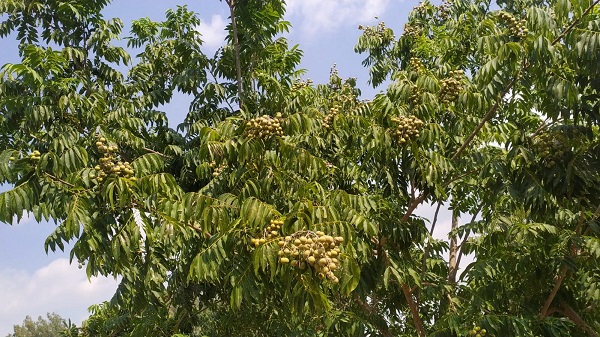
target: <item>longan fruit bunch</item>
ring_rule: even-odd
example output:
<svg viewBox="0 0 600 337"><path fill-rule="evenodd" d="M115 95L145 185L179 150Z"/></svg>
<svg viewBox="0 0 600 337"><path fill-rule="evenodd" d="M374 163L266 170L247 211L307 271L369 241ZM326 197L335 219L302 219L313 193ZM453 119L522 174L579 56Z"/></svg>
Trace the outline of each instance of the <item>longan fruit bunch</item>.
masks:
<svg viewBox="0 0 600 337"><path fill-rule="evenodd" d="M340 106L338 105L333 105L335 106L331 107L329 112L324 118L323 123L323 127L326 129L331 129L333 125L333 121L336 115L338 115Z"/></svg>
<svg viewBox="0 0 600 337"><path fill-rule="evenodd" d="M305 81L303 81L297 80L292 83L292 91L295 91L309 86L314 82L310 79L309 79Z"/></svg>
<svg viewBox="0 0 600 337"><path fill-rule="evenodd" d="M443 104L448 104L456 99L463 88L462 82L463 76L463 70L455 70L448 73L449 77L442 80L441 84L440 99Z"/></svg>
<svg viewBox="0 0 600 337"><path fill-rule="evenodd" d="M278 255L280 264L288 264L293 267L302 270L310 268L316 272L319 279L326 279L335 284L339 283L339 279L334 272L340 268L340 263L338 259L341 253L339 246L345 240L340 236L330 236L321 231L299 231L278 241L279 250Z"/></svg>
<svg viewBox="0 0 600 337"><path fill-rule="evenodd" d="M416 86L413 86L411 93L409 98L412 105L419 105L421 102L422 97L422 93L420 89Z"/></svg>
<svg viewBox="0 0 600 337"><path fill-rule="evenodd" d="M403 144L413 139L414 139L420 135L420 130L423 126L423 122L415 116L401 116L399 117L393 117L391 120L397 124L396 128L393 132L393 136L397 139L400 144Z"/></svg>
<svg viewBox="0 0 600 337"><path fill-rule="evenodd" d="M246 127L245 131L248 137L253 138L265 139L272 137L283 136L283 130L281 126L282 116L278 111L275 118L270 116L266 115L252 119L246 122Z"/></svg>
<svg viewBox="0 0 600 337"><path fill-rule="evenodd" d="M407 23L404 27L403 35L412 38L417 37L421 34L422 30L419 26Z"/></svg>
<svg viewBox="0 0 600 337"><path fill-rule="evenodd" d="M415 71L419 73L423 72L426 69L421 61L421 60L415 57L411 57L409 60L409 67Z"/></svg>
<svg viewBox="0 0 600 337"><path fill-rule="evenodd" d="M386 34L385 32L386 30L386 26L385 22L381 21L376 26L370 27L372 26L366 26L360 25L359 24L358 29L364 31L364 34L373 37L380 38L384 38Z"/></svg>
<svg viewBox="0 0 600 337"><path fill-rule="evenodd" d="M36 161L40 160L41 156L41 154L38 150L34 150L33 152L29 154L29 158L34 161ZM14 159L12 156L11 159L12 157L14 161Z"/></svg>
<svg viewBox="0 0 600 337"><path fill-rule="evenodd" d="M95 144L99 152L104 154L98 161L98 165L94 167L97 173L96 176L99 183L103 181L108 176L117 176L127 178L135 182L134 172L135 173L129 162L122 162L117 160L118 145L109 145L105 137L98 137Z"/></svg>
<svg viewBox="0 0 600 337"><path fill-rule="evenodd" d="M568 137L558 130L554 130L542 133L537 136L534 145L546 168L553 168L556 164L565 160L565 156L569 155L572 151L568 143Z"/></svg>
<svg viewBox="0 0 600 337"><path fill-rule="evenodd" d="M267 242L267 240L271 240L280 236L279 232L283 224L283 220L278 220L272 219L267 227L263 231L262 237L258 238L252 238L251 243L256 247Z"/></svg>
<svg viewBox="0 0 600 337"><path fill-rule="evenodd" d="M439 20L444 21L448 19L451 9L451 5L448 1L444 0L443 0L441 4L437 8L437 13L436 13Z"/></svg>
<svg viewBox="0 0 600 337"><path fill-rule="evenodd" d="M499 17L508 25L511 35L520 39L525 37L529 32L525 25L526 25L526 20L518 20L511 14L503 11L499 12Z"/></svg>
<svg viewBox="0 0 600 337"><path fill-rule="evenodd" d="M476 326L470 331L469 336L476 337L485 337L487 333L487 330L482 328L478 326Z"/></svg>
<svg viewBox="0 0 600 337"><path fill-rule="evenodd" d="M211 161L209 164L209 167L213 169L214 169L212 175L215 178L219 176L226 168L227 166L227 164L221 164L221 165L217 167L215 161Z"/></svg>

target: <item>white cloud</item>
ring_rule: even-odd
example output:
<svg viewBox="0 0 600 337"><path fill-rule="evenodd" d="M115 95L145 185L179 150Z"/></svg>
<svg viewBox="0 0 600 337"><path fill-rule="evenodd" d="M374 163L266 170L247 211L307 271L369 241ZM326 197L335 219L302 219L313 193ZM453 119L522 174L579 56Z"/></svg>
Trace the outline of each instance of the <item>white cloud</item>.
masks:
<svg viewBox="0 0 600 337"><path fill-rule="evenodd" d="M287 13L296 22L300 21L300 29L311 36L323 31L331 31L343 25L355 25L361 23L367 23L375 21L377 16L382 16L390 3L390 0L289 0L287 3Z"/></svg>
<svg viewBox="0 0 600 337"><path fill-rule="evenodd" d="M220 15L213 15L210 21L204 20L200 24L197 29L202 35L203 46L207 48L209 51L213 52L215 51L224 44L224 40L227 34L225 30L228 22Z"/></svg>
<svg viewBox="0 0 600 337"><path fill-rule="evenodd" d="M78 325L88 316L87 309L90 305L102 302L110 299L116 290L117 283L114 279L101 277L88 280L84 269L78 269L77 265L70 265L68 259L60 258L53 261L48 265L39 269L32 274L22 270L4 269L0 270L0 322L0 336L5 336L13 331L13 325L21 324L27 315L35 319L39 316L45 317L47 312L55 312L65 319L70 319Z"/></svg>

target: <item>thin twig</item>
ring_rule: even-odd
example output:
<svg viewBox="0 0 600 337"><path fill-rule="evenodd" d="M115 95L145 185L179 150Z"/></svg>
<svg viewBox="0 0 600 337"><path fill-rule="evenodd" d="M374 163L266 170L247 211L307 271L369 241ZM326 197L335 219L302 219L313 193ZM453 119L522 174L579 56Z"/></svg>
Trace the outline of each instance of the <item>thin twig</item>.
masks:
<svg viewBox="0 0 600 337"><path fill-rule="evenodd" d="M148 152L160 155L161 156L166 158L170 158L171 157L167 155L154 150L149 148L144 147L143 149Z"/></svg>
<svg viewBox="0 0 600 337"><path fill-rule="evenodd" d="M586 16L599 2L600 4L600 0L596 0L584 11L580 17L576 19L554 40L553 39L552 45L556 44L557 43L567 34L574 28L576 24L578 24L580 20Z"/></svg>
<svg viewBox="0 0 600 337"><path fill-rule="evenodd" d="M72 188L75 188L76 186L61 179L53 175L46 172L44 172L44 175L48 177L53 180L57 181L68 186Z"/></svg>

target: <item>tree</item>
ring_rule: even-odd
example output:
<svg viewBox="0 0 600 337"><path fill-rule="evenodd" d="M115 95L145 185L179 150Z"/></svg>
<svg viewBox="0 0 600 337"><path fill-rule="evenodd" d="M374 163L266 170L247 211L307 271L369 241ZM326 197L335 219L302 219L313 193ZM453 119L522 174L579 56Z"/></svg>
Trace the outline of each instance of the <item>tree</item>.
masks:
<svg viewBox="0 0 600 337"><path fill-rule="evenodd" d="M391 78L390 86L371 101L360 101L355 79L341 79L334 67L329 83L317 85L299 79L297 68L302 52L277 34L288 29L282 1L226 1L231 13L227 45L212 58L203 53L195 15L183 7L168 11L164 22L141 19L133 23L128 46L142 49L135 64L124 49L110 45L121 33L122 22L101 17L105 1L5 1L0 8L6 19L0 28L2 36L16 30L23 62L3 66L0 79L1 180L16 187L0 195L0 220L9 223L28 212L38 219L53 219L59 224L46 243L48 249L63 249L65 241L76 240L71 256L86 264L87 275L118 275L124 277L112 301L95 308L80 335L169 336L177 334L223 336L597 336L600 325L600 226L600 169L599 120L600 15L596 1L507 1L457 0L437 6L425 1L414 9L399 39L384 23L364 29L355 50L365 55L373 86ZM425 223L437 221L414 216L414 210L425 202L451 207L454 219L448 242L433 239ZM178 91L194 95L189 114L177 130L170 128L161 107ZM462 255L472 253L477 259L459 276L457 272ZM471 215L469 223L459 223L462 214ZM117 70L120 63L129 66L127 74Z"/></svg>
<svg viewBox="0 0 600 337"><path fill-rule="evenodd" d="M14 333L7 335L7 337L60 337L65 327L65 320L55 313L47 313L45 320L41 315L35 322L29 315L25 318L22 325L14 325Z"/></svg>

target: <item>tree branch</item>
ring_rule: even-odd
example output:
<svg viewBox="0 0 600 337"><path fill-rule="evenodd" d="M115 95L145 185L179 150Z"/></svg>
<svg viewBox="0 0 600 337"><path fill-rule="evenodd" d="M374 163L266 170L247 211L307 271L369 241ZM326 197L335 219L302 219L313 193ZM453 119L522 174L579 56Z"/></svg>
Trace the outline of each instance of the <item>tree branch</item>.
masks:
<svg viewBox="0 0 600 337"><path fill-rule="evenodd" d="M589 337L600 337L596 331L584 321L578 313L570 306L566 302L562 301L560 305L560 308L556 309L556 312L570 319L574 323L581 329L585 331Z"/></svg>
<svg viewBox="0 0 600 337"><path fill-rule="evenodd" d="M567 34L574 28L576 24L578 24L580 20L584 17L599 3L600 3L600 0L596 0L584 11L580 17L576 19L554 40L553 39L552 45L556 44L557 43Z"/></svg>
<svg viewBox="0 0 600 337"><path fill-rule="evenodd" d="M412 292L410 288L407 284L402 284L401 286L405 297L409 306L415 327L417 330L419 337L424 337L427 335L424 329L422 321L420 317L419 312L417 306L412 297Z"/></svg>
<svg viewBox="0 0 600 337"><path fill-rule="evenodd" d="M555 280L555 283L553 288L551 292L547 298L540 312L541 317L545 317L548 315L548 311L555 297L563 282L567 275L568 268L565 266L563 266L559 275Z"/></svg>

